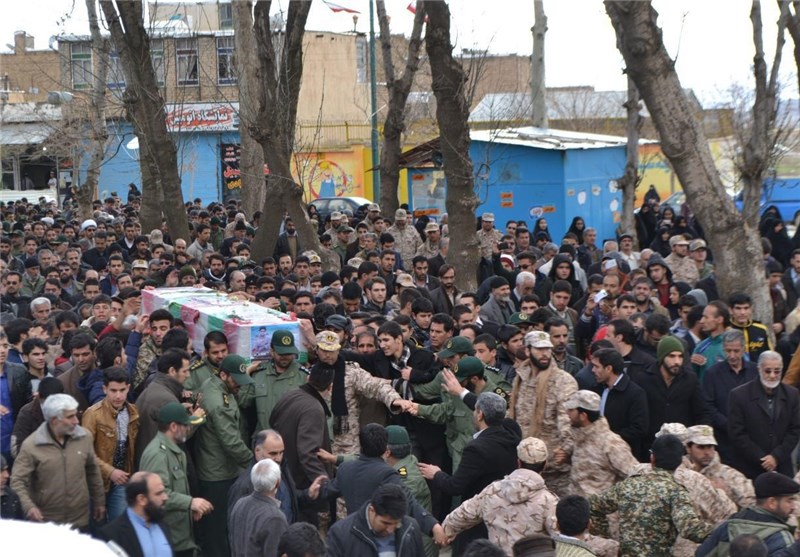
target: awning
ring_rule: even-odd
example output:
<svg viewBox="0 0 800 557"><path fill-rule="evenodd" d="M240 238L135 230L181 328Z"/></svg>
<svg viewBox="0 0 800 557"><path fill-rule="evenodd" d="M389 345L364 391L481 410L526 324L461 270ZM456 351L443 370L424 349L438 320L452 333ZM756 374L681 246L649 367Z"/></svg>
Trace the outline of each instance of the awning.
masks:
<svg viewBox="0 0 800 557"><path fill-rule="evenodd" d="M55 130L51 124L43 123L0 123L0 145L36 145L45 141Z"/></svg>

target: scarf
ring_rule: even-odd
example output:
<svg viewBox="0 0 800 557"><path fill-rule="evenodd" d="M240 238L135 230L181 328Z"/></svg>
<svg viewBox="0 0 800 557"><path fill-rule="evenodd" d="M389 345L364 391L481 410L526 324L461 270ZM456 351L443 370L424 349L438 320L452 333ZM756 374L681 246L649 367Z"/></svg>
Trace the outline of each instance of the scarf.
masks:
<svg viewBox="0 0 800 557"><path fill-rule="evenodd" d="M345 366L345 362L342 356L339 356L333 366L335 371L333 383L333 387L331 401L331 408L333 415L337 417L349 415L345 389L345 377L346 373Z"/></svg>
<svg viewBox="0 0 800 557"><path fill-rule="evenodd" d="M406 400L410 400L414 397L408 382L402 379L401 372L406 367L411 354L409 346L404 345L401 355L396 359L390 359L390 364L395 371L398 378L392 379L392 387Z"/></svg>
<svg viewBox="0 0 800 557"><path fill-rule="evenodd" d="M553 373L554 368L552 365L546 370L539 371L537 377L529 380L536 380L536 399L533 411L532 422L528 431L523 432L523 437L531 436L536 437L539 435L543 423L549 386L549 381ZM519 397L522 384L522 378L517 374L514 379L509 408L509 416L513 419L517 419L516 412L516 404ZM531 374L535 366L531 364Z"/></svg>

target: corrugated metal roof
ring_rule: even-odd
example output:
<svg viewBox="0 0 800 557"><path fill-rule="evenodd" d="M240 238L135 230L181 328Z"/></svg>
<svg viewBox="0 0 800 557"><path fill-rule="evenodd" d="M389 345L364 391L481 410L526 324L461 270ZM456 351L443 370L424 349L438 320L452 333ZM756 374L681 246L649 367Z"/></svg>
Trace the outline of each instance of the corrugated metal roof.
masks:
<svg viewBox="0 0 800 557"><path fill-rule="evenodd" d="M491 130L471 131L470 136L471 140L536 148L556 150L577 149L584 149L625 146L628 138L621 136L615 136L530 127L499 129ZM639 144L650 143L656 143L648 140L642 140Z"/></svg>
<svg viewBox="0 0 800 557"><path fill-rule="evenodd" d="M0 125L6 126L10 123L20 123L24 122L39 123L50 121L60 120L62 113L61 106L52 104L27 102L28 103L11 103L0 106Z"/></svg>

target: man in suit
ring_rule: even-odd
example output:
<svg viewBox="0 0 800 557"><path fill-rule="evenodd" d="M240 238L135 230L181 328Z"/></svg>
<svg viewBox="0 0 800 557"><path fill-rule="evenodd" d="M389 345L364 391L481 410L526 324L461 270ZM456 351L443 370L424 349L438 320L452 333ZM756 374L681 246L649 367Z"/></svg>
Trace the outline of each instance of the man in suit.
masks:
<svg viewBox="0 0 800 557"><path fill-rule="evenodd" d="M481 492L489 484L504 477L514 471L517 466L517 455L516 448L521 439L521 432L514 422L505 419L507 408L506 401L499 395L489 392L483 392L478 396L473 413L473 418L478 432L475 437L464 449L459 467L452 475L442 472L438 466L424 463L419 464L420 472L434 487L451 496L459 496L465 501ZM489 537L485 525L481 524L459 534L454 542L453 555L460 555L472 539Z"/></svg>
<svg viewBox="0 0 800 557"><path fill-rule="evenodd" d="M279 465L270 459L264 459L255 464L250 473L254 491L237 502L230 515L228 528L232 556L237 557L244 557L258 555L271 556L277 554L280 537L289 527L284 515L280 509L280 503L276 497L278 487L281 481L281 473Z"/></svg>
<svg viewBox="0 0 800 557"><path fill-rule="evenodd" d="M797 388L781 383L783 362L779 353L767 350L760 355L758 363L759 378L731 390L728 411L728 429L733 452L733 466L752 479L764 472L775 471L793 477L792 452L800 439L800 399Z"/></svg>
<svg viewBox="0 0 800 557"><path fill-rule="evenodd" d="M165 513L164 506L168 498L165 487L159 475L151 472L141 471L132 475L126 487L126 499L129 506L124 513L99 531L100 537L121 547L129 557L156 557L173 555L173 551L168 539L167 532L161 523Z"/></svg>
<svg viewBox="0 0 800 557"><path fill-rule="evenodd" d="M511 290L508 281L503 277L492 277L490 282L491 294L488 301L481 306L480 316L483 321L490 321L499 325L505 324L514 312L514 308L511 303Z"/></svg>

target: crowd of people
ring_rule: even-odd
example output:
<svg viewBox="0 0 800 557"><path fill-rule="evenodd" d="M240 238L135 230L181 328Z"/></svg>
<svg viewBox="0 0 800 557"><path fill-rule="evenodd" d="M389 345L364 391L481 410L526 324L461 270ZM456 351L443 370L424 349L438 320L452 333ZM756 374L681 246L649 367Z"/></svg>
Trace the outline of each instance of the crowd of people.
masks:
<svg viewBox="0 0 800 557"><path fill-rule="evenodd" d="M251 256L261 214L247 215L237 203L186 203L191 231L156 229L145 235L137 218L141 199L134 193L125 203L115 195L94 204L92 218L77 219L76 206L24 200L0 206L0 437L2 518L64 524L118 545L131 556L434 557L445 547L455 556L781 556L800 555L795 537L797 484L795 453L800 437L800 312L800 251L786 248L774 210L763 218L764 278L773 297L772 326L753 321L753 302L746 291L719 298L712 256L689 209L666 207L650 195L637 216L637 232L604 240L579 216L559 238L544 219L498 223L490 212L475 218L480 253L475 291L459 290L456 269L448 260L449 224L414 217L404 206L388 216L373 202L355 213L309 214L319 233L318 243L300 237L291 218L285 217L272 256L255 262ZM212 330L195 346L184 321L164 307L143 314L142 290L180 286L212 288L239 301L291 313L299 320L299 337L286 329L271 330L253 360L231 352L224 330Z"/></svg>

